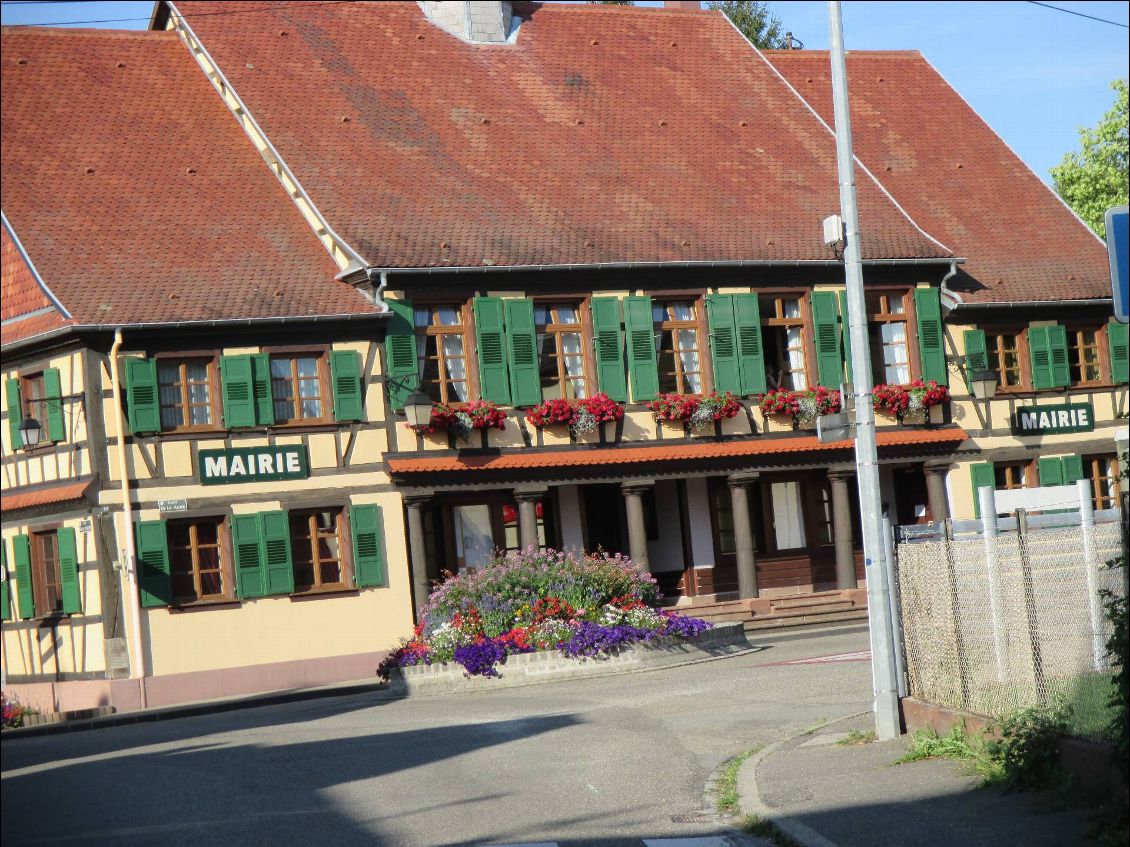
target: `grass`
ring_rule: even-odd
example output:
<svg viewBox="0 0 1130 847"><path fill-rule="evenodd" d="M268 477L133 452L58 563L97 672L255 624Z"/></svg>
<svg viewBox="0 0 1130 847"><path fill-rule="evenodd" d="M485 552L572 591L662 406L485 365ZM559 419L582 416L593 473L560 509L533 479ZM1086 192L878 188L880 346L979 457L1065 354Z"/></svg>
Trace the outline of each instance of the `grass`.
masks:
<svg viewBox="0 0 1130 847"><path fill-rule="evenodd" d="M867 744L874 742L877 738L876 732L872 730L863 731L851 730L845 737L836 742L837 746L851 746Z"/></svg>
<svg viewBox="0 0 1130 847"><path fill-rule="evenodd" d="M740 808L736 785L737 775L745 761L761 749L759 746L748 750L727 762L721 773L713 786L716 809L723 814L733 816L739 814Z"/></svg>
<svg viewBox="0 0 1130 847"><path fill-rule="evenodd" d="M741 830L749 834L767 839L777 847L802 847L799 843L787 835L773 822L755 815L745 817L741 824Z"/></svg>
<svg viewBox="0 0 1130 847"><path fill-rule="evenodd" d="M983 786L998 785L1005 781L1006 775L1000 761L991 755L983 738L968 736L963 723L954 726L948 734L941 736L932 731L920 731L915 734L911 747L903 757L895 761L895 765L930 759L950 759L961 763L967 772L980 777Z"/></svg>
<svg viewBox="0 0 1130 847"><path fill-rule="evenodd" d="M810 735L828 725L829 721L827 718L819 718L811 725L804 730L802 734Z"/></svg>

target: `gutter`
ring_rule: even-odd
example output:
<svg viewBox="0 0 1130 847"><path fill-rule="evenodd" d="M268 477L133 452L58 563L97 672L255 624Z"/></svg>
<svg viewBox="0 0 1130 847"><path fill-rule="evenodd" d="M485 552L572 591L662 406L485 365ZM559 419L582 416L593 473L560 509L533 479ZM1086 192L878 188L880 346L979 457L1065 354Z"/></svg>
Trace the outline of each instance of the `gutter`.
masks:
<svg viewBox="0 0 1130 847"><path fill-rule="evenodd" d="M745 260L630 261L621 262L484 266L387 267L370 269L384 276L389 274L404 275L432 275L450 273L457 274L611 270L626 270L639 269L656 270L676 268L735 268L758 267L766 268L797 267L842 267L842 260L778 260L751 259ZM909 259L876 259L864 260L863 265L873 267L896 266L913 266L954 265L965 263L965 258L913 258Z"/></svg>
<svg viewBox="0 0 1130 847"><path fill-rule="evenodd" d="M1071 299L1049 301L1010 301L959 303L952 310L973 311L980 309L1009 309L1053 306L1079 307L1084 306L1104 306L1110 308L1113 302L1112 298L1099 298Z"/></svg>
<svg viewBox="0 0 1130 847"><path fill-rule="evenodd" d="M123 567L128 587L131 625L134 653L130 661L131 678L139 680L140 708L147 708L145 653L142 638L140 593L133 523L133 512L126 455L124 424L120 391L122 382L119 352L123 342L122 330L120 326L115 332L114 341L109 354L111 370L111 387L116 429L116 448L122 500L122 534L119 540L125 546L122 550Z"/></svg>

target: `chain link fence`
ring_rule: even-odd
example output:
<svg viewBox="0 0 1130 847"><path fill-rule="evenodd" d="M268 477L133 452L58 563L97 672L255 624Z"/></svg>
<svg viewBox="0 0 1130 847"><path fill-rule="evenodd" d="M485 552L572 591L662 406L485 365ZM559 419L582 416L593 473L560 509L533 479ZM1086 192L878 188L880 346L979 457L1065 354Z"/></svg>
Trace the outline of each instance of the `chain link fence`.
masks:
<svg viewBox="0 0 1130 847"><path fill-rule="evenodd" d="M978 535L953 537L953 531L917 540L903 540L897 549L899 591L909 693L917 699L997 718L1029 706L1070 705L1076 731L1088 735L1098 733L1105 723L1111 676L1104 651L1111 627L1104 615L1100 590L1123 592L1121 571L1104 565L1121 552L1122 538L1117 521L1088 527L1072 526L1014 532L993 536Z"/></svg>

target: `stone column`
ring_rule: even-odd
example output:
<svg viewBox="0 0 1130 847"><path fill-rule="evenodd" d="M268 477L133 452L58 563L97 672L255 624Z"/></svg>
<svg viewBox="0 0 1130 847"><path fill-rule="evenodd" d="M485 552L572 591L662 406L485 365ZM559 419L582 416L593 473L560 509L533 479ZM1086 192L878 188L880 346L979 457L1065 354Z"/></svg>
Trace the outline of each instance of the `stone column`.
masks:
<svg viewBox="0 0 1130 847"><path fill-rule="evenodd" d="M933 522L940 523L949 517L945 475L949 466L943 465L924 465L924 469L929 506Z"/></svg>
<svg viewBox="0 0 1130 847"><path fill-rule="evenodd" d="M409 543L409 561L414 604L417 622L422 619L422 610L427 602L429 594L426 548L422 510L431 500L430 495L410 495L403 497L407 508Z"/></svg>
<svg viewBox="0 0 1130 847"><path fill-rule="evenodd" d="M520 490L515 492L515 496L518 506L519 538L519 545L524 550L531 547L538 548L539 544L536 509L537 502L546 495L546 491L544 490L524 491Z"/></svg>
<svg viewBox="0 0 1130 847"><path fill-rule="evenodd" d="M756 473L732 474L727 480L731 496L731 503L735 542L739 595L740 599L756 598L759 592L757 583L756 564L754 549L754 540L749 508L749 503L747 487L752 483L756 483L758 477Z"/></svg>
<svg viewBox="0 0 1130 847"><path fill-rule="evenodd" d="M858 584L856 576L851 507L848 485L853 476L849 471L831 471L828 475L831 487L836 575L836 585L838 589L856 588Z"/></svg>
<svg viewBox="0 0 1130 847"><path fill-rule="evenodd" d="M647 531L642 496L645 491L652 487L652 482L626 482L621 485L626 507L629 539L629 556L636 563L645 568L649 567L647 544Z"/></svg>

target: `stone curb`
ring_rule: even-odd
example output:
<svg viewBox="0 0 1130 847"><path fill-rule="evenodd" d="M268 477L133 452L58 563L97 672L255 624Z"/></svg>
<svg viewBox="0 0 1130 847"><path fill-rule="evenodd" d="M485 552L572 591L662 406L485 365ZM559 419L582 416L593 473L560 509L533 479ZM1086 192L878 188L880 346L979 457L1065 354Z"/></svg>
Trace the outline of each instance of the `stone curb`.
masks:
<svg viewBox="0 0 1130 847"><path fill-rule="evenodd" d="M816 732L807 730L770 744L744 762L737 775L736 784L740 807L743 814L753 814L774 824L790 838L803 847L839 847L839 845L806 825L790 818L778 817L779 811L765 804L761 797L757 783L757 770L760 763L792 742L806 736L812 735ZM820 730L869 714L870 710L841 717L821 726Z"/></svg>
<svg viewBox="0 0 1130 847"><path fill-rule="evenodd" d="M660 644L637 643L618 655L593 659L573 659L553 650L510 656L500 668L500 677L467 677L462 667L454 663L432 666L418 666L400 669L390 680L389 693L400 696L413 696L469 692L493 691L553 682L649 671L693 664L757 652L760 648L751 645L740 622L720 624L692 639Z"/></svg>

